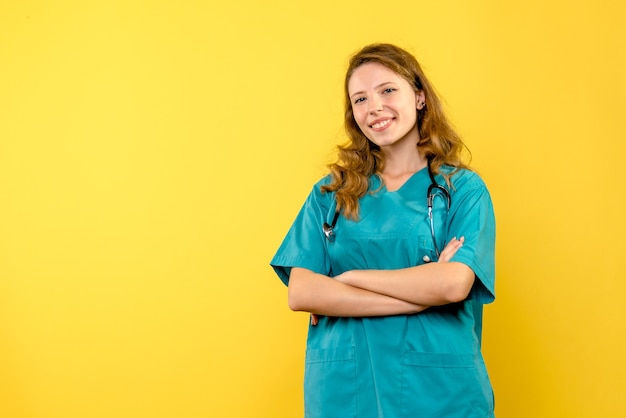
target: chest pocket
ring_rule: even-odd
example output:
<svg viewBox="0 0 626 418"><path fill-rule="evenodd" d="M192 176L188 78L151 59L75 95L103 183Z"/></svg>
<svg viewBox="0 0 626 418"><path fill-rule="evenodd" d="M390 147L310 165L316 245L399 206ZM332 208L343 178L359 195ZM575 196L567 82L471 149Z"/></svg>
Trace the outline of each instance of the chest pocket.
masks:
<svg viewBox="0 0 626 418"><path fill-rule="evenodd" d="M430 234L423 233L418 236L418 243L417 247L418 251L417 258L417 265L425 264L432 261L433 262L437 261L437 257L433 243L432 238Z"/></svg>

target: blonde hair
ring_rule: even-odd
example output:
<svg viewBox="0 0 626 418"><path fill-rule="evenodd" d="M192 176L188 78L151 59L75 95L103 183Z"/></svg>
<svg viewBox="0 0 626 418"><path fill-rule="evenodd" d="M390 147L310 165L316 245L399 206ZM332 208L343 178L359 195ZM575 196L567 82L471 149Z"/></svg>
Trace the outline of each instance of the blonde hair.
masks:
<svg viewBox="0 0 626 418"><path fill-rule="evenodd" d="M350 59L344 82L345 106L345 129L349 140L347 144L338 146L338 161L329 165L332 180L329 184L322 187L322 192L336 192L337 209L347 218L358 220L359 214L359 199L365 195L369 188L369 178L374 174L380 174L384 166L383 154L378 146L369 140L362 132L355 121L348 89L349 80L355 70L363 64L374 62L385 66L407 80L416 92L421 91L425 97L425 106L417 111L417 122L420 139L417 145L430 161L432 172L436 175L443 164L456 168L450 175L444 175L446 181L450 186L450 177L457 169L469 167L462 161L462 151L467 148L448 120L434 89L424 74L415 57L403 49L391 44L371 44L363 48Z"/></svg>

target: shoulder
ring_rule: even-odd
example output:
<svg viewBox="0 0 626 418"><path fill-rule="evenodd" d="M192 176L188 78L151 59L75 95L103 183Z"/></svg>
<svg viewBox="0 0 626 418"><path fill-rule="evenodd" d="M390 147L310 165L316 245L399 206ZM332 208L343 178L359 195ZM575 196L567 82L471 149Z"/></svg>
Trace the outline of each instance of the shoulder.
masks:
<svg viewBox="0 0 626 418"><path fill-rule="evenodd" d="M317 181L314 185L314 189L317 188L321 188L322 186L330 184L332 181L332 176L331 174L327 174Z"/></svg>
<svg viewBox="0 0 626 418"><path fill-rule="evenodd" d="M483 179L475 172L469 169L459 169L455 170L455 168L450 166L443 166L441 169L442 173L450 175L450 180L452 187L456 192L473 190L478 189L482 189L486 191L487 187Z"/></svg>
<svg viewBox="0 0 626 418"><path fill-rule="evenodd" d="M318 194L322 195L323 194L329 194L329 193L322 191L322 187L330 184L332 180L332 176L329 174L323 177L316 182L313 186L312 192Z"/></svg>
<svg viewBox="0 0 626 418"><path fill-rule="evenodd" d="M474 171L467 169L459 169L451 177L451 186L449 190L452 203L451 211L461 211L461 212L478 210L478 213L483 213L489 218L493 218L493 203L491 195L483 179ZM450 169L450 174L455 170Z"/></svg>
<svg viewBox="0 0 626 418"><path fill-rule="evenodd" d="M323 186L329 185L332 181L332 177L330 174L325 176L320 179L314 184L310 193L309 198L314 200L327 207L334 198L335 192L329 192L322 190Z"/></svg>

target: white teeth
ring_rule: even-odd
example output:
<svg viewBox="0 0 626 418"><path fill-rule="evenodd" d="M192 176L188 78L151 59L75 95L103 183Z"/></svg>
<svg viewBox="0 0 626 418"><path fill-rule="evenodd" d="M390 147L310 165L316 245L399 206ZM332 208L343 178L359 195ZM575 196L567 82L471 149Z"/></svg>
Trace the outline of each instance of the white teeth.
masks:
<svg viewBox="0 0 626 418"><path fill-rule="evenodd" d="M387 125L392 121L390 120L385 120L383 121L382 121L372 125L373 128L378 129L382 128Z"/></svg>

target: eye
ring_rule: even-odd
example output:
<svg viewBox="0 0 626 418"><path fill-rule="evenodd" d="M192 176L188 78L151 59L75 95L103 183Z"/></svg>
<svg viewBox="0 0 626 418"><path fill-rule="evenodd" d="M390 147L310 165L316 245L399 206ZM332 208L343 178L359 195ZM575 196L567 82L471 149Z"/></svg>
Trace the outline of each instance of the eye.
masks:
<svg viewBox="0 0 626 418"><path fill-rule="evenodd" d="M361 103L365 101L365 98L363 97L359 97L355 99L353 103L356 104L357 104Z"/></svg>
<svg viewBox="0 0 626 418"><path fill-rule="evenodd" d="M389 87L383 90L383 94L384 93L386 94L391 93L397 90L397 89Z"/></svg>

